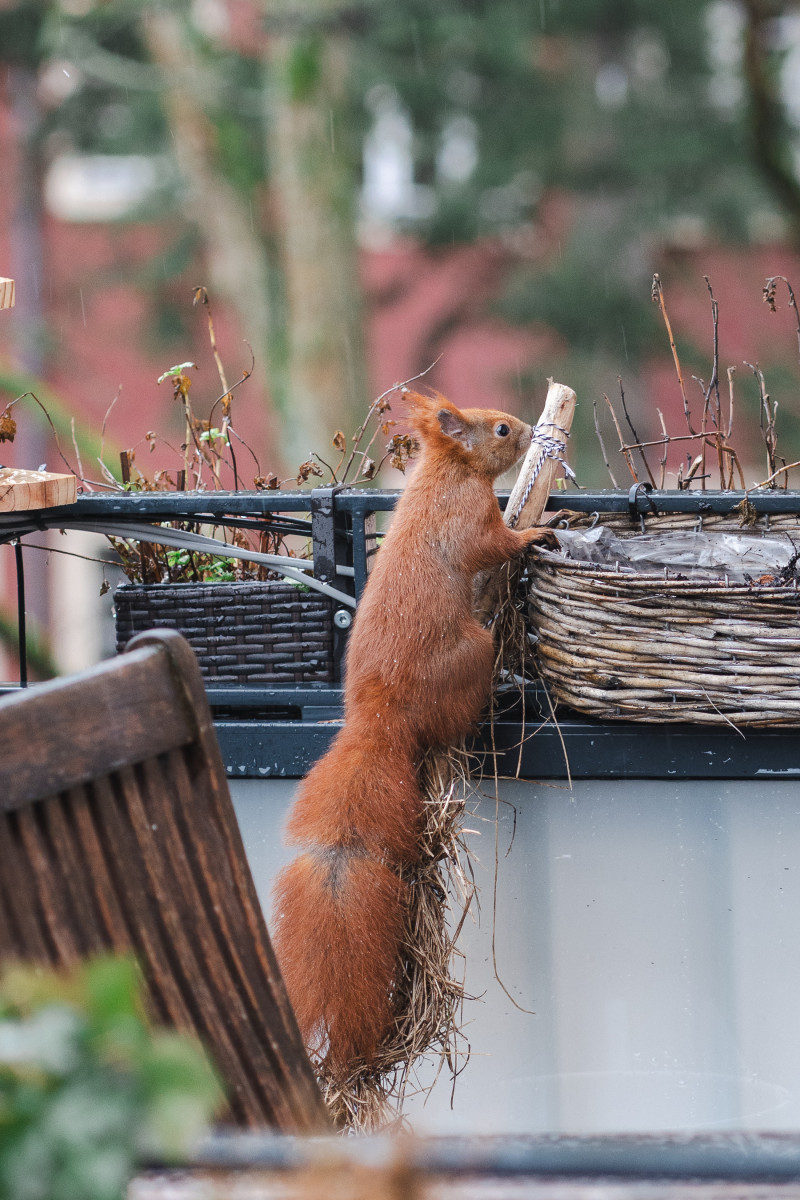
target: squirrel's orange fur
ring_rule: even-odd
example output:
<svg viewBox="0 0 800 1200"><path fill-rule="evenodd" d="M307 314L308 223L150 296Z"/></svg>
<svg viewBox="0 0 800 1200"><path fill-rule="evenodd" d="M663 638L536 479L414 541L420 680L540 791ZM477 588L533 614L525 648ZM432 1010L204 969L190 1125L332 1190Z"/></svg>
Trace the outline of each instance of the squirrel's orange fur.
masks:
<svg viewBox="0 0 800 1200"><path fill-rule="evenodd" d="M339 1075L359 1060L368 1064L392 1022L392 993L404 923L405 887L398 872L416 859L423 807L415 768L427 747L454 743L474 728L489 694L493 662L493 638L472 616L472 592L475 573L501 564L538 542L554 542L551 532L538 528L517 532L504 525L492 486L495 478L515 464L530 447L532 428L512 416L489 410L459 410L443 398L412 394L412 419L422 445L422 454L398 505L357 610L345 664L345 724L300 787L287 828L288 840L306 848L280 875L275 889L275 946L299 1024L310 1050Z"/></svg>

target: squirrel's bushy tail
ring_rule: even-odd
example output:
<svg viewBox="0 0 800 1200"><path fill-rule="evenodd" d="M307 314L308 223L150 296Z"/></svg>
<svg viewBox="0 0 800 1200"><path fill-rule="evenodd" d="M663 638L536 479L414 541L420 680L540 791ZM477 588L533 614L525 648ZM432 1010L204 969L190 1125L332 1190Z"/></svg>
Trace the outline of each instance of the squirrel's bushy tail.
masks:
<svg viewBox="0 0 800 1200"><path fill-rule="evenodd" d="M371 1060L392 1018L392 993L404 925L405 885L391 868L359 852L340 847L301 855L280 874L275 888L277 923L276 950L299 1025L309 1049L334 1071L345 1070L352 1062Z"/></svg>
<svg viewBox="0 0 800 1200"><path fill-rule="evenodd" d="M369 1064L392 1021L405 920L407 887L400 875L403 865L416 859L422 804L413 759L406 745L378 743L368 728L355 724L342 730L301 786L288 824L288 839L303 844L304 852L281 872L275 885L273 940L300 1029L311 1053L335 1073L344 1073L359 1060Z"/></svg>

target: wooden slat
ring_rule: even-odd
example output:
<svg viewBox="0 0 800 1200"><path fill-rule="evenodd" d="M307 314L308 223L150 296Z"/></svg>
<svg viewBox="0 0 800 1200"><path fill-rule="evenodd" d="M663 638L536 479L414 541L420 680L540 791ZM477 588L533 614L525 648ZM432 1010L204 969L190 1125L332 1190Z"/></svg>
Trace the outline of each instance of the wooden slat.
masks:
<svg viewBox="0 0 800 1200"><path fill-rule="evenodd" d="M109 948L92 891L90 869L80 850L80 845L75 836L70 818L75 798L81 794L81 789L74 789L71 794L55 796L41 804L42 818L52 846L57 847L57 854L50 855L55 861L52 869L59 871L60 893L60 907L67 907L72 913L71 928L75 931L80 955L100 954Z"/></svg>
<svg viewBox="0 0 800 1200"><path fill-rule="evenodd" d="M102 927L104 944L107 948L120 953L130 952L134 944L130 928L126 920L113 883L106 857L95 822L86 788L75 788L70 794L71 813L75 826L75 832L86 863L88 881L93 891L99 919Z"/></svg>
<svg viewBox="0 0 800 1200"><path fill-rule="evenodd" d="M117 898L127 926L131 931L133 949L141 959L157 1013L177 1028L192 1029L194 1024L180 989L176 984L169 944L164 936L147 873L142 862L137 841L109 779L93 781L92 790L96 798L95 819L100 838L105 847L110 876L117 882Z"/></svg>
<svg viewBox="0 0 800 1200"><path fill-rule="evenodd" d="M18 931L25 957L42 964L57 962L53 946L47 940L36 887L36 881L28 868L20 838L18 816L14 814L2 821L2 877L9 920Z"/></svg>
<svg viewBox="0 0 800 1200"><path fill-rule="evenodd" d="M64 900L64 891L57 859L49 850L45 837L37 821L33 805L19 810L17 814L21 841L27 856L26 865L40 905L48 937L55 949L58 963L67 966L77 963L82 955L80 941L75 932L75 923Z"/></svg>
<svg viewBox="0 0 800 1200"><path fill-rule="evenodd" d="M0 869L0 959L17 959L23 956L24 950L24 944L12 919L12 912L6 896L6 886L4 880L4 873ZM2 847L2 860L6 861L12 850L8 828L9 818L0 814L0 847Z"/></svg>
<svg viewBox="0 0 800 1200"><path fill-rule="evenodd" d="M172 975L181 987L186 1006L191 1015L191 1028L208 1044L213 1035L215 1060L234 1095L229 1095L230 1104L238 1107L240 1116L247 1124L258 1125L261 1112L259 1101L250 1084L239 1071L236 1051L230 1040L227 1016L216 1007L202 963L197 956L190 931L184 922L176 898L176 879L165 863L159 842L166 834L149 820L138 781L132 769L124 769L119 775L125 809L138 845L138 849L169 945Z"/></svg>
<svg viewBox="0 0 800 1200"><path fill-rule="evenodd" d="M0 512L35 510L76 503L77 495L77 478L73 475L13 468L0 468Z"/></svg>
<svg viewBox="0 0 800 1200"><path fill-rule="evenodd" d="M15 302L15 280L7 277L0 277L0 309L8 309L14 306Z"/></svg>
<svg viewBox="0 0 800 1200"><path fill-rule="evenodd" d="M24 754L0 754L0 810L8 811L35 798L53 795L120 767L191 741L196 734L187 705L178 703L167 657L150 648L132 653L123 673L114 660L80 676L41 685L24 696L17 695L0 701L0 718L5 746L25 747Z"/></svg>
<svg viewBox="0 0 800 1200"><path fill-rule="evenodd" d="M307 1132L319 1128L325 1114L321 1099L271 947L263 920L255 938L248 916L256 927L255 912L261 918L260 908L248 914L248 906L242 904L237 869L239 861L232 832L239 833L232 810L221 815L218 809L222 807L205 771L202 788L190 778L184 753L171 755L171 781L174 786L178 813L190 814L192 828L186 832L199 886L205 893L204 906L209 925L213 926L247 1010L247 1017L268 1047L266 1059L261 1052L252 1062L259 1067L262 1088L281 1091L282 1101L289 1102L293 1118Z"/></svg>
<svg viewBox="0 0 800 1200"><path fill-rule="evenodd" d="M236 906L231 905L232 890L229 865L221 848L218 831L210 819L203 779L190 782L181 752L169 755L167 785L150 789L148 812L159 813L159 822L170 834L164 845L178 874L182 899L191 896L191 902L202 915L198 936L210 985L228 1014L231 1033L239 1046L240 1069L252 1083L255 1094L265 1098L261 1119L284 1128L294 1127L296 1111L303 1111L294 1095L294 1085L279 1045L283 1027L274 1032L275 1007L265 989L254 987L253 971L246 968L253 956L242 919L237 920ZM190 815L191 828L183 827L178 814ZM212 846L218 849L212 856L208 852ZM177 804L167 799L172 794Z"/></svg>

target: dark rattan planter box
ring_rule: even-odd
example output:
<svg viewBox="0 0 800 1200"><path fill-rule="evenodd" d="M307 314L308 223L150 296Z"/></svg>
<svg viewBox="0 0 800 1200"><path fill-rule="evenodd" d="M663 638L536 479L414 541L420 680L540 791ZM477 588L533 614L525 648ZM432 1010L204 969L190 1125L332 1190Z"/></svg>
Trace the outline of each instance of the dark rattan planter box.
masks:
<svg viewBox="0 0 800 1200"><path fill-rule="evenodd" d="M121 651L134 634L156 627L174 627L186 637L197 654L203 676L221 684L333 682L333 657L332 602L318 593L302 590L281 581L194 584L127 584L115 591L117 649Z"/></svg>

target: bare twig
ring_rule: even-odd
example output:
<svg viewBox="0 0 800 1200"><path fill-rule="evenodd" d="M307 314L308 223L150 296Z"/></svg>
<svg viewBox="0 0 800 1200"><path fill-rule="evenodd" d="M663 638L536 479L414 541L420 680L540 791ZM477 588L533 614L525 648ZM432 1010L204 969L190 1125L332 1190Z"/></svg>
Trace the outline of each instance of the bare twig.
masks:
<svg viewBox="0 0 800 1200"><path fill-rule="evenodd" d="M667 459L668 455L669 438L663 413L659 408L657 411L664 436L663 443L663 454L660 460L660 474L659 489L665 488Z"/></svg>
<svg viewBox="0 0 800 1200"><path fill-rule="evenodd" d="M394 384L375 399L371 404L364 420L352 438L354 445L341 477L341 482L346 482L368 424L374 415L383 411L381 406L388 396L397 391L402 392L410 384L424 377L434 368L440 359L441 354L427 367L417 374L403 381Z"/></svg>
<svg viewBox="0 0 800 1200"><path fill-rule="evenodd" d="M70 473L76 475L78 474L73 467L63 452L55 426L46 407L32 391L28 391L13 399L6 407L6 412L19 402L24 399L29 397L34 400L43 413L52 431L58 453Z"/></svg>
<svg viewBox="0 0 800 1200"><path fill-rule="evenodd" d="M713 359L712 374L704 398L704 404L701 428L705 433L709 414L717 430L721 425L721 407L719 387L719 309L708 276L704 277L711 301L713 332ZM720 487L724 489L723 464L721 445L718 439L717 444L718 465L720 480ZM716 404L712 407L712 396Z"/></svg>
<svg viewBox="0 0 800 1200"><path fill-rule="evenodd" d="M623 410L626 421L632 433L636 443L641 445L641 441L637 432L633 424L627 408L623 384L621 376L618 376L618 383ZM640 449L641 458L651 484L655 488L655 481L644 452Z"/></svg>
<svg viewBox="0 0 800 1200"><path fill-rule="evenodd" d="M624 441L617 417L607 393L603 393L603 397L607 405L616 429L620 444L620 451L624 457L634 481L638 483L639 479L630 452L630 447L625 446Z"/></svg>
<svg viewBox="0 0 800 1200"><path fill-rule="evenodd" d="M777 468L777 436L775 424L778 408L778 403L772 401L767 390L763 373L758 364L745 363L755 376L759 389L760 413L760 427L766 448L768 469L771 479L780 473Z"/></svg>
<svg viewBox="0 0 800 1200"><path fill-rule="evenodd" d="M71 419L71 437L74 451L76 455L76 459L78 466L78 477L91 488L91 484L84 478L84 472L80 452L77 441L76 432L76 424L74 415Z"/></svg>
<svg viewBox="0 0 800 1200"><path fill-rule="evenodd" d="M785 463L766 479L761 482L746 489L748 494L754 490L765 487L771 484L777 476L788 472L792 469L800 466L800 460L787 464ZM788 473L787 475L787 486L788 484Z"/></svg>
<svg viewBox="0 0 800 1200"><path fill-rule="evenodd" d="M689 430L693 435L695 431L692 426L686 391L681 367L675 342L665 303L662 283L658 274L654 274L651 296L654 303L658 303L668 335L683 401L684 412Z"/></svg>
<svg viewBox="0 0 800 1200"><path fill-rule="evenodd" d="M729 388L729 409L727 431L727 437L730 438L732 434L733 421L734 417L734 382L735 366L728 366L727 373Z"/></svg>
<svg viewBox="0 0 800 1200"><path fill-rule="evenodd" d="M768 278L763 289L763 299L773 313L777 313L776 299L777 282L783 282L789 294L789 305L795 309L796 334L798 343L798 350L800 354L800 313L794 291L789 281L785 276L779 275Z"/></svg>
<svg viewBox="0 0 800 1200"><path fill-rule="evenodd" d="M612 485L616 490L619 486L611 468L599 424L598 412L596 399L594 399L593 404L594 420L596 433L605 465L608 471Z"/></svg>
<svg viewBox="0 0 800 1200"><path fill-rule="evenodd" d="M224 369L217 347L213 323L212 312L207 290L205 286L194 287L193 305L203 304L206 314L210 345L223 389L223 395L226 399L230 394Z"/></svg>

